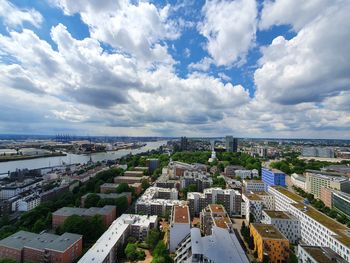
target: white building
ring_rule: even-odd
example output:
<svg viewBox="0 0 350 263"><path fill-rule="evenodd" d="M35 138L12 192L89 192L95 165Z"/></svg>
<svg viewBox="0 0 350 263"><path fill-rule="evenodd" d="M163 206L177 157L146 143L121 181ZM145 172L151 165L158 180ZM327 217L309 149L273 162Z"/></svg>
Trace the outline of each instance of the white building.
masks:
<svg viewBox="0 0 350 263"><path fill-rule="evenodd" d="M251 179L252 177L252 170L235 170L235 174L236 178L238 175L241 179L245 179L247 178Z"/></svg>
<svg viewBox="0 0 350 263"><path fill-rule="evenodd" d="M5 200L27 191L33 189L42 184L43 179L39 178L41 179L28 179L21 183L15 182L5 185L0 188L0 198L1 200Z"/></svg>
<svg viewBox="0 0 350 263"><path fill-rule="evenodd" d="M262 217L262 212L264 205L264 203L262 199L257 195L253 193L243 193L242 195L242 199L244 202L244 214L246 218L247 221L250 222L250 213L254 218L254 222L259 223Z"/></svg>
<svg viewBox="0 0 350 263"><path fill-rule="evenodd" d="M150 229L157 227L157 216L146 216L127 214L122 214L119 218L115 220L99 239L96 242L84 255L78 262L81 263L89 263L93 262L100 263L111 263L118 262L119 254L118 250L120 251L129 236L133 236L139 240L144 240L148 234Z"/></svg>
<svg viewBox="0 0 350 263"><path fill-rule="evenodd" d="M267 192L250 192L256 194L263 202L263 208L269 210L275 210L275 205L274 196Z"/></svg>
<svg viewBox="0 0 350 263"><path fill-rule="evenodd" d="M243 185L246 192L262 192L266 190L266 186L264 182L260 180L243 180Z"/></svg>
<svg viewBox="0 0 350 263"><path fill-rule="evenodd" d="M292 185L302 189L305 190L306 190L306 177L302 175L299 175L295 173L294 172L291 176L291 181Z"/></svg>
<svg viewBox="0 0 350 263"><path fill-rule="evenodd" d="M17 210L22 212L27 211L29 211L33 209L39 205L40 205L41 201L41 199L39 195L37 194L32 194L34 195L27 196L19 201L17 205Z"/></svg>
<svg viewBox="0 0 350 263"><path fill-rule="evenodd" d="M267 210L263 210L262 215L261 223L266 224L270 224L275 226L291 243L296 244L301 239L300 221L288 212L281 211Z"/></svg>
<svg viewBox="0 0 350 263"><path fill-rule="evenodd" d="M236 236L233 232L230 232L226 229L215 226L212 227L212 235L202 237L199 228L192 228L190 234L180 245L176 251L176 255L174 261L176 263L189 263L193 262L200 263L210 263L208 262L223 263L233 262L236 263L248 263L249 261L240 244Z"/></svg>
<svg viewBox="0 0 350 263"><path fill-rule="evenodd" d="M275 202L276 210L287 211L300 221L301 231L301 237L302 241L309 245L316 246L329 247L333 250L348 262L350 262L350 241L349 228L332 219L310 206L303 204L304 199L282 187L269 187L268 191L275 196Z"/></svg>
<svg viewBox="0 0 350 263"><path fill-rule="evenodd" d="M297 255L299 263L324 263L328 262L341 263L345 263L348 261L346 261L337 254L334 251L327 247L314 246L300 245L299 243L298 247L298 251Z"/></svg>
<svg viewBox="0 0 350 263"><path fill-rule="evenodd" d="M189 207L187 206L181 206L175 205L173 207L170 221L169 242L169 249L171 253L174 252L179 244L190 232L191 223L189 211Z"/></svg>

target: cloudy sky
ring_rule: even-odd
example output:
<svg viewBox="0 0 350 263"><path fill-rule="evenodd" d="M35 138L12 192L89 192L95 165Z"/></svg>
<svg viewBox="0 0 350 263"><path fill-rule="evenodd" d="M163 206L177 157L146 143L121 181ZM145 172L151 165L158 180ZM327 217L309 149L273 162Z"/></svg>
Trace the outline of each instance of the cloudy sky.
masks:
<svg viewBox="0 0 350 263"><path fill-rule="evenodd" d="M350 0L345 0L233 0L182 0L154 1L122 0L16 0L12 1L0 0L0 133L100 135L220 136L229 134L241 137L335 138L350 138Z"/></svg>

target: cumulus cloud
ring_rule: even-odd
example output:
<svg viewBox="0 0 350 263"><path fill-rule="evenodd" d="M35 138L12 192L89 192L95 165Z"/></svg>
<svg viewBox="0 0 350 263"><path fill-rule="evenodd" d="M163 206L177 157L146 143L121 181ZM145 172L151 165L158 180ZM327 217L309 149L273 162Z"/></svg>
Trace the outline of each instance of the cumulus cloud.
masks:
<svg viewBox="0 0 350 263"><path fill-rule="evenodd" d="M257 8L255 0L237 0L233 1L221 0L207 0L202 10L204 20L199 24L198 29L203 36L207 38L206 48L208 52L214 60L216 65L221 66L229 66L236 62L244 63L248 50L253 46L255 37L257 20Z"/></svg>
<svg viewBox="0 0 350 263"><path fill-rule="evenodd" d="M0 0L0 16L3 20L5 25L12 28L13 27L22 26L24 22L27 22L35 26L35 27L39 27L43 21L43 17L42 16L37 10L33 9L20 9L7 0Z"/></svg>
<svg viewBox="0 0 350 263"><path fill-rule="evenodd" d="M274 39L271 45L262 48L262 57L259 62L260 66L255 72L254 77L257 88L256 96L264 99L282 104L296 104L304 102L320 102L329 97L337 95L342 91L348 90L350 86L350 62L347 55L350 54L350 47L346 44L350 39L350 25L348 17L350 10L350 1L345 1L340 4L335 5L323 11L322 15L317 17L313 21L306 24L297 34L294 38L287 40L280 36Z"/></svg>

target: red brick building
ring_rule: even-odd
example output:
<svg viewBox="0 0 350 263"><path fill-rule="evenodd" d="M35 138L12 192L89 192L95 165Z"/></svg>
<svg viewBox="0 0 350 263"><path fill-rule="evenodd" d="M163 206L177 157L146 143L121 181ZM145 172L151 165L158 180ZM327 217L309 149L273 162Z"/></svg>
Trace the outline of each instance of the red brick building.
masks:
<svg viewBox="0 0 350 263"><path fill-rule="evenodd" d="M30 261L38 262L67 263L75 262L82 254L82 236L80 235L69 233L65 233L60 236L48 233L38 234L25 231L20 231L0 241L0 259L8 258L17 261L17 262Z"/></svg>

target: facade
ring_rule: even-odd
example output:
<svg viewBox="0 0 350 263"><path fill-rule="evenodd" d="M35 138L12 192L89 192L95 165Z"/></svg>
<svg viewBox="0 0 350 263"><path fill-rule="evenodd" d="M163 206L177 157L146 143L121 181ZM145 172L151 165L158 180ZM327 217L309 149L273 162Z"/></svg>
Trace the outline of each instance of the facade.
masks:
<svg viewBox="0 0 350 263"><path fill-rule="evenodd" d="M83 208L69 207L64 207L57 210L53 213L52 214L52 224L53 228L56 228L64 224L65 220L70 216L74 215L78 215L78 216L90 218L96 215L98 215L102 216L104 226L107 227L116 219L116 215L117 213L116 208L117 207L108 205L101 208L99 207L92 207L88 209Z"/></svg>
<svg viewBox="0 0 350 263"><path fill-rule="evenodd" d="M187 205L187 201L178 200L178 192L174 187L173 189L154 187L149 187L140 198L136 201L135 209L136 213L148 215L156 215L163 216L167 213L171 213L171 211L174 205Z"/></svg>
<svg viewBox="0 0 350 263"><path fill-rule="evenodd" d="M349 178L336 176L331 176L323 174L318 174L311 172L306 172L306 191L309 193L313 194L315 198L320 198L320 194L321 188L322 186L328 188L345 192L350 193L350 183Z"/></svg>
<svg viewBox="0 0 350 263"><path fill-rule="evenodd" d="M212 227L214 226L226 229L229 231L233 231L232 222L227 213L225 209L222 205L215 204L211 204L206 207L206 208L202 210L200 214L201 230L204 235L211 235L212 233Z"/></svg>
<svg viewBox="0 0 350 263"><path fill-rule="evenodd" d="M193 262L200 263L210 263L208 262L225 263L231 262L238 263L248 263L249 261L236 236L234 233L219 227L213 226L211 235L202 237L201 232L199 228L192 228L190 234L179 246L176 252L174 263L189 263Z"/></svg>
<svg viewBox="0 0 350 263"><path fill-rule="evenodd" d="M242 204L243 209L241 209L245 211L243 213L245 216L247 221L250 222L252 216L254 222L260 222L260 221L262 217L262 211L264 207L264 202L259 196L254 193L243 193L242 196L243 203Z"/></svg>
<svg viewBox="0 0 350 263"><path fill-rule="evenodd" d="M301 235L300 224L299 220L289 213L287 212L281 211L267 210L263 210L261 223L265 224L269 224L274 226L288 239L290 243L295 244L297 244L301 238Z"/></svg>
<svg viewBox="0 0 350 263"><path fill-rule="evenodd" d="M305 191L306 189L306 177L302 175L299 175L295 173L294 172L291 176L291 179L292 185L302 189Z"/></svg>
<svg viewBox="0 0 350 263"><path fill-rule="evenodd" d="M119 185L120 184L109 183L105 183L101 185L100 186L100 193L116 193L117 188Z"/></svg>
<svg viewBox="0 0 350 263"><path fill-rule="evenodd" d="M238 150L238 140L237 138L233 138L233 136L226 136L225 139L226 151L229 152L237 152Z"/></svg>
<svg viewBox="0 0 350 263"><path fill-rule="evenodd" d="M349 218L350 218L350 195L339 191L332 191L332 208L343 214Z"/></svg>
<svg viewBox="0 0 350 263"><path fill-rule="evenodd" d="M148 167L150 172L152 173L157 169L160 167L160 163L159 159L146 159L146 163L145 163L147 167Z"/></svg>
<svg viewBox="0 0 350 263"><path fill-rule="evenodd" d="M269 262L276 263L287 262L289 255L289 242L287 238L276 228L272 225L252 223L250 226L250 233L254 240L254 246L258 256L258 260L261 262L263 261L264 255L267 255Z"/></svg>
<svg viewBox="0 0 350 263"><path fill-rule="evenodd" d="M124 174L125 177L143 177L144 175L144 171L142 170L137 170L133 171L125 171ZM148 169L146 166L145 169Z"/></svg>
<svg viewBox="0 0 350 263"><path fill-rule="evenodd" d="M259 180L243 180L244 191L245 190L247 192L262 192L266 190L266 185L263 181Z"/></svg>
<svg viewBox="0 0 350 263"><path fill-rule="evenodd" d="M321 186L320 193L320 199L327 207L332 208L333 204L332 203L332 197L333 193L331 192L335 191L331 189L323 186Z"/></svg>
<svg viewBox="0 0 350 263"><path fill-rule="evenodd" d="M286 186L285 177L286 175L282 172L276 169L274 169L262 168L262 181L268 186Z"/></svg>
<svg viewBox="0 0 350 263"><path fill-rule="evenodd" d="M5 258L12 259L18 262L31 261L36 262L69 263L75 262L82 254L82 236L77 234L65 233L60 236L48 233L38 234L25 231L20 231L0 241L0 258L3 259Z"/></svg>
<svg viewBox="0 0 350 263"><path fill-rule="evenodd" d="M23 212L32 210L33 209L39 205L40 205L41 201L41 197L37 194L33 194L33 195L28 196L20 200L18 203L17 211Z"/></svg>
<svg viewBox="0 0 350 263"><path fill-rule="evenodd" d="M174 205L172 211L170 220L169 241L169 249L171 253L175 252L176 248L185 237L190 234L191 223L189 211L189 207L187 205L185 206Z"/></svg>
<svg viewBox="0 0 350 263"><path fill-rule="evenodd" d="M348 233L348 228L308 205L304 203L304 199L298 195L295 194L282 187L269 187L268 191L275 196L275 202L276 210L289 212L300 221L301 231L301 239L305 244L315 246L329 247L347 261L350 262L350 237Z"/></svg>
<svg viewBox="0 0 350 263"><path fill-rule="evenodd" d="M255 194L263 201L263 208L269 210L275 210L275 207L274 196L267 192L252 192Z"/></svg>
<svg viewBox="0 0 350 263"><path fill-rule="evenodd" d="M8 185L1 186L0 191L0 198L1 200L5 200L18 195L22 193L33 189L42 184L43 178L38 178L40 179L28 179L21 183L16 182L7 184Z"/></svg>
<svg viewBox="0 0 350 263"><path fill-rule="evenodd" d="M104 233L88 251L84 255L77 263L87 263L96 262L111 263L118 262L119 256L123 254L123 245L127 242L127 238L131 236L136 238L137 240L142 241L146 238L150 230L157 227L157 216L152 216L127 214L123 214L118 218L116 219Z"/></svg>
<svg viewBox="0 0 350 263"><path fill-rule="evenodd" d="M212 186L213 182L212 178L210 177L209 173L204 172L200 171L188 171L186 170L180 180L180 187L183 188L187 187L190 185L196 185L197 189L195 189L201 193L204 189L209 188Z"/></svg>
<svg viewBox="0 0 350 263"><path fill-rule="evenodd" d="M244 170L244 167L243 166L233 165L229 165L225 167L224 171L225 175L231 177L235 176L235 171L238 170Z"/></svg>
<svg viewBox="0 0 350 263"><path fill-rule="evenodd" d="M334 151L332 148L316 147L303 147L302 152L302 156L307 157L315 157L330 158L334 158Z"/></svg>
<svg viewBox="0 0 350 263"><path fill-rule="evenodd" d="M298 244L298 251L297 256L300 263L324 263L328 262L341 263L345 263L348 261L346 261L337 254L334 251L327 247L314 246L302 245Z"/></svg>
<svg viewBox="0 0 350 263"><path fill-rule="evenodd" d="M253 174L252 170L236 170L235 173L236 178L238 175L241 179L245 179L247 178L251 179L253 175Z"/></svg>
<svg viewBox="0 0 350 263"><path fill-rule="evenodd" d="M191 192L187 194L187 199L189 203L190 211L191 216L199 215L199 214L207 205L219 203L223 205L230 216L241 215L241 203L242 197L239 191L232 189L210 188L206 188L208 189L204 189L203 193Z"/></svg>

